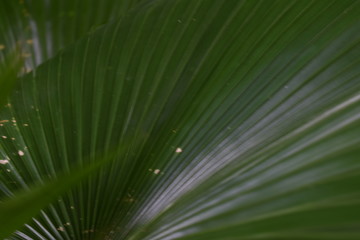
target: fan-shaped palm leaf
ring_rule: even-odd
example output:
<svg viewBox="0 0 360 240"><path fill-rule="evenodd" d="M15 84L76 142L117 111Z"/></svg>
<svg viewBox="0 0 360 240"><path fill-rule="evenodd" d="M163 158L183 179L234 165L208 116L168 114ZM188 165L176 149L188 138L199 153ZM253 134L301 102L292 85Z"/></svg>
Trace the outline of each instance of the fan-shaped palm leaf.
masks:
<svg viewBox="0 0 360 240"><path fill-rule="evenodd" d="M88 166L99 154L121 146L124 150L107 166L98 171L94 177L70 190L49 207L45 209L23 228L14 233L10 239L288 239L359 239L360 219L357 211L360 207L360 160L360 70L359 65L360 43L360 1L267 1L161 0L142 2L126 14L121 2L108 1L85 5L84 12L76 12L76 21L60 21L54 14L44 15L40 9L55 11L52 5L27 2L32 22L30 47L32 58L26 64L33 71L22 78L8 105L1 111L1 158L5 160L0 177L1 194L5 196L62 172L71 172L75 165ZM2 19L14 17L20 25L28 23L26 19L5 14ZM15 40L19 37L16 25L9 24ZM4 45L11 45L13 39L6 35ZM103 26L91 30L91 25L106 22ZM90 21L95 11L101 20ZM66 45L65 51L55 54ZM88 35L80 38L89 29Z"/></svg>

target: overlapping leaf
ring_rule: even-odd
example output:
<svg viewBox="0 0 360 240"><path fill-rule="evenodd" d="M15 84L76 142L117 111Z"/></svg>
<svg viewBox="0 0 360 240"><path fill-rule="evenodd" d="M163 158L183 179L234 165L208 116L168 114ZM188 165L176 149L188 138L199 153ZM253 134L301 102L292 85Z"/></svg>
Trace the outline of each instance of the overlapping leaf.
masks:
<svg viewBox="0 0 360 240"><path fill-rule="evenodd" d="M22 47L22 55L26 60L26 71L31 71L38 65L57 54L61 50L75 41L98 28L102 25L112 20L117 19L125 14L131 9L145 1L137 0L104 0L100 1L92 0L50 0L39 0L35 1L29 0L5 0L0 2L0 57L2 49L5 53L15 47Z"/></svg>

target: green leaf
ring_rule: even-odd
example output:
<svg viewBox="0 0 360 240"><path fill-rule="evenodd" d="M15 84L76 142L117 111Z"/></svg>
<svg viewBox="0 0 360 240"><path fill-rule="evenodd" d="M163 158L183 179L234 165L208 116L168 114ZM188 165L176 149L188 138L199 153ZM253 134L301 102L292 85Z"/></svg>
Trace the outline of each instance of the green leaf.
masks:
<svg viewBox="0 0 360 240"><path fill-rule="evenodd" d="M0 112L0 117L9 121L1 128L1 158L9 160L0 176L1 192L4 196L50 176L57 176L59 171L68 172L76 164L86 166L94 156L120 145L126 146L120 157L75 190L67 192L58 202L43 210L42 214L13 235L13 239L222 239L358 239L360 235L358 214L360 173L359 151L360 137L360 28L360 1L271 1L159 0L140 5L119 20L108 22L37 68L34 74L25 77L11 99L11 106Z"/></svg>
<svg viewBox="0 0 360 240"><path fill-rule="evenodd" d="M55 56L59 51L100 26L110 21L117 19L126 14L131 9L142 2L142 0L104 0L100 1L94 0L79 0L75 1L71 0L39 0L35 1L29 0L2 0L0 3L0 45L10 49L16 46L22 48L22 54L26 61L26 70L30 71L48 59Z"/></svg>
<svg viewBox="0 0 360 240"><path fill-rule="evenodd" d="M20 192L15 194L12 198L6 199L2 202L0 202L0 238L4 239L20 228L26 223L30 221L33 217L38 215L40 211L62 195L67 192L86 179L87 179L100 169L110 162L116 155L112 154L102 158L98 158L96 162L87 166L74 169L68 173L62 174L54 180L45 180L45 184L38 184L25 191ZM117 154L120 152L121 148L118 149ZM29 207L29 203L31 203L31 207Z"/></svg>
<svg viewBox="0 0 360 240"><path fill-rule="evenodd" d="M21 58L19 57L17 52L13 52L13 53L4 56L4 58L2 62L0 62L0 107L4 107L3 106L7 101L16 83L16 81L20 72L20 70L22 63Z"/></svg>

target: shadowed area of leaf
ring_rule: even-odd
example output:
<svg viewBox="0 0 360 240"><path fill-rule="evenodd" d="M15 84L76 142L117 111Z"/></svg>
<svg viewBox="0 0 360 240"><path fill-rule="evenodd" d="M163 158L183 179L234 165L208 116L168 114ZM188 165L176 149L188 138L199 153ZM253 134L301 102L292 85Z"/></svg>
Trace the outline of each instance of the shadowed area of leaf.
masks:
<svg viewBox="0 0 360 240"><path fill-rule="evenodd" d="M0 66L0 107L4 107L3 106L6 102L7 104L8 98L12 92L13 88L14 88L22 66L23 62L21 58L20 57L19 51L14 51L9 54L5 55L3 55L3 59L1 59Z"/></svg>

